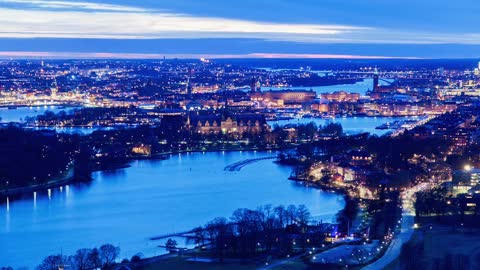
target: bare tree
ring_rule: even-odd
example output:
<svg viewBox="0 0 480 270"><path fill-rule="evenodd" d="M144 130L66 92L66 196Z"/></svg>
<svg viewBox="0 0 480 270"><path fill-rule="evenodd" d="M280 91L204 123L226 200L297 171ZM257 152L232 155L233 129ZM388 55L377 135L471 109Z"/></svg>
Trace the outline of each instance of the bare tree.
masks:
<svg viewBox="0 0 480 270"><path fill-rule="evenodd" d="M119 255L121 249L110 244L104 244L106 245L102 245L99 249L99 256L102 267L103 268L107 268L111 266L115 263L115 261Z"/></svg>
<svg viewBox="0 0 480 270"><path fill-rule="evenodd" d="M59 254L57 255L51 255L45 258L39 266L37 266L37 270L58 270L60 266L61 267L67 264L68 258L65 256Z"/></svg>
<svg viewBox="0 0 480 270"><path fill-rule="evenodd" d="M96 263L95 259L91 254L93 250L91 249L80 249L76 251L75 255L71 256L70 260L75 270L85 270L94 269L96 265Z"/></svg>
<svg viewBox="0 0 480 270"><path fill-rule="evenodd" d="M287 208L287 225L289 225L293 224L296 220L297 207L294 205L289 205Z"/></svg>
<svg viewBox="0 0 480 270"><path fill-rule="evenodd" d="M286 225L287 221L287 212L284 206L282 205L275 207L275 209L274 210L277 217L278 227L282 228Z"/></svg>
<svg viewBox="0 0 480 270"><path fill-rule="evenodd" d="M89 256L89 260L92 264L94 269L97 269L101 267L101 263L99 255L99 250L97 248L93 248L90 253Z"/></svg>
<svg viewBox="0 0 480 270"><path fill-rule="evenodd" d="M297 207L296 216L298 222L302 229L305 229L308 224L309 223L311 218L310 213L305 205L301 205Z"/></svg>

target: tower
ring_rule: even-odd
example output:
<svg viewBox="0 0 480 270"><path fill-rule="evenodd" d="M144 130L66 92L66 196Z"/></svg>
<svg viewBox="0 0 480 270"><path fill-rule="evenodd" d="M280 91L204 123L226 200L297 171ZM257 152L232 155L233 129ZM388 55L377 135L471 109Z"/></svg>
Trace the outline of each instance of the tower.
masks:
<svg viewBox="0 0 480 270"><path fill-rule="evenodd" d="M186 92L186 93L188 97L191 97L192 93L192 89L193 87L191 86L190 79L193 73L193 69L189 69L188 73L187 77L188 76L187 80L186 89L185 88Z"/></svg>
<svg viewBox="0 0 480 270"><path fill-rule="evenodd" d="M378 88L379 84L379 79L378 70L375 66L373 78L373 92L376 92Z"/></svg>
<svg viewBox="0 0 480 270"><path fill-rule="evenodd" d="M256 91L256 82L255 78L252 78L250 86L250 91L251 93L255 93Z"/></svg>
<svg viewBox="0 0 480 270"><path fill-rule="evenodd" d="M186 87L186 93L189 98L192 94L192 87L190 83L190 77L188 77Z"/></svg>
<svg viewBox="0 0 480 270"><path fill-rule="evenodd" d="M51 98L54 99L57 97L58 89L58 85L56 80L55 78L51 88Z"/></svg>

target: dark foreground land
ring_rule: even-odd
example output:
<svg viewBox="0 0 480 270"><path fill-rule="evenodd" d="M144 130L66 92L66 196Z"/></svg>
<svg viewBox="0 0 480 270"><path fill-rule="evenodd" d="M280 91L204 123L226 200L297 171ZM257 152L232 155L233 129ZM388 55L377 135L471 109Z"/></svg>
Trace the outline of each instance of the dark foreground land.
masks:
<svg viewBox="0 0 480 270"><path fill-rule="evenodd" d="M399 258L386 269L389 270L418 269L425 270L445 270L456 269L461 270L480 269L480 229L461 226L454 226L436 223L425 222L415 231L410 242L405 245Z"/></svg>

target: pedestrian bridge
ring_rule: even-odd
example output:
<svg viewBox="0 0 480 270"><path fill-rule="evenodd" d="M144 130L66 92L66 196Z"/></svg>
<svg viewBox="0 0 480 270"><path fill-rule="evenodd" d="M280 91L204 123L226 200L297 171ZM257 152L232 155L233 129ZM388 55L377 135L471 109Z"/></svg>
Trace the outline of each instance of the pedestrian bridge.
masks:
<svg viewBox="0 0 480 270"><path fill-rule="evenodd" d="M224 168L225 171L239 171L244 167L247 165L257 162L262 160L275 159L278 157L276 156L272 156L268 157L248 159L234 163L229 165Z"/></svg>

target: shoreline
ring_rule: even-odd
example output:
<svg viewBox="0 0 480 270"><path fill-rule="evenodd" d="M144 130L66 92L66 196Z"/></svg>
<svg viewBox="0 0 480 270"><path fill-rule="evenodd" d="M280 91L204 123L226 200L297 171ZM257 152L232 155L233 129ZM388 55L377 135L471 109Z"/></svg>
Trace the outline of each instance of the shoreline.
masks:
<svg viewBox="0 0 480 270"><path fill-rule="evenodd" d="M154 262L157 260L162 260L163 258L167 258L171 256L178 256L167 253L165 254L154 256L149 256L144 258L147 264L153 261ZM165 153L160 153L164 155L169 154L181 154L193 152L206 152L208 151L184 151L180 152L176 150L175 152ZM333 213L333 218L331 222L336 218L337 213L338 213L345 209L345 204L343 207L339 207L339 209ZM309 182L299 178L293 180L293 177L289 177L286 174L286 179L281 180L283 181L287 180L294 181L302 181ZM319 185L313 183L307 187L312 188L325 190L329 189L324 189ZM345 195L338 190L336 191L332 189L337 194L342 196L340 196L345 202ZM250 152L257 150L258 151L266 152L273 149L251 149ZM116 168L111 168L99 170L96 171L101 171L121 169L120 166ZM215 152L219 153L223 150L210 150L209 152ZM10 202L17 199L17 198L10 198ZM196 248L192 248L187 251L194 251ZM133 159L128 162L134 161L139 159ZM124 167L129 167L129 165L125 165ZM229 152L235 152L234 150ZM153 159L152 157L148 159ZM120 165L119 163L115 165ZM288 166L287 164L283 166ZM274 149L277 150L279 149Z"/></svg>
<svg viewBox="0 0 480 270"><path fill-rule="evenodd" d="M64 185L68 185L68 184L76 182L75 177L73 173L73 169L71 169L67 175L57 180L52 180L44 184L39 184L22 187L12 188L14 189L2 190L0 192L0 197L19 196L21 196L28 193L35 192L46 189L49 189Z"/></svg>
<svg viewBox="0 0 480 270"><path fill-rule="evenodd" d="M284 149L290 149L295 146L290 147L261 148L255 148L241 149L237 148L229 149L220 149L198 150L185 150L162 152L153 154L150 156L137 156L128 158L125 162L108 164L99 168L93 168L90 172L111 171L123 169L131 167L130 163L139 160L165 160L171 157L169 155L178 154L210 152L229 152L252 151L276 151ZM55 181L50 181L44 184L39 184L22 187L18 187L6 190L0 190L0 197L21 196L29 193L58 187L60 186L78 183L87 183L93 181L94 179L87 181L76 181L76 180L72 170L72 173Z"/></svg>

